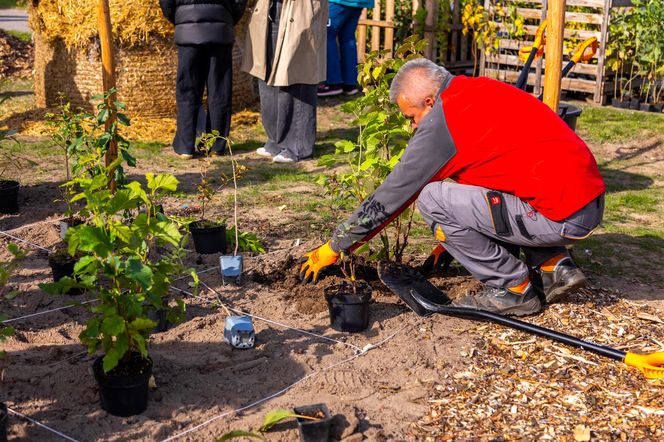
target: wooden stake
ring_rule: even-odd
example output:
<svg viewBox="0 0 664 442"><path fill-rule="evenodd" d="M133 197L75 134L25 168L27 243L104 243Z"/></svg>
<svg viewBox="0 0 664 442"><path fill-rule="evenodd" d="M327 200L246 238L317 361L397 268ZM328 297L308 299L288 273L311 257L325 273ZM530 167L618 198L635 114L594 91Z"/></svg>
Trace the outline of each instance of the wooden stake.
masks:
<svg viewBox="0 0 664 442"><path fill-rule="evenodd" d="M108 0L98 0L97 8L98 20L98 28L101 47L103 90L105 94L116 87L115 68L115 61L109 5ZM109 114L108 118L105 123L105 127L108 132L116 119L117 110L115 106L116 94L114 93L107 96L106 103ZM113 138L109 144L105 157L105 162L107 166L113 162L117 157L117 141ZM116 184L114 178L114 170L109 172L111 177L110 186L112 190L115 190Z"/></svg>
<svg viewBox="0 0 664 442"><path fill-rule="evenodd" d="M566 0L549 0L548 13L549 25L547 31L545 54L546 58L545 63L545 74L543 102L557 113L559 104L561 81L561 73L563 44Z"/></svg>
<svg viewBox="0 0 664 442"><path fill-rule="evenodd" d="M385 13L385 20L389 26L385 28L384 35L384 49L392 51L394 43L394 28L392 27L394 20L394 13L395 9L394 0L386 0ZM392 58L392 52L387 56Z"/></svg>

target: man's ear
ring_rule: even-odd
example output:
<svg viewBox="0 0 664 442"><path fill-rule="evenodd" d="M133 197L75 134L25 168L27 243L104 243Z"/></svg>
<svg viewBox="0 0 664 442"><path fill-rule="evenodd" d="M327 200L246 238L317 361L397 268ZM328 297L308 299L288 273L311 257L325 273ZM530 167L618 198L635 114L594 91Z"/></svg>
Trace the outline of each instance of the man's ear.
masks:
<svg viewBox="0 0 664 442"><path fill-rule="evenodd" d="M429 96L424 99L424 103L426 107L433 108L433 106L435 101L434 97Z"/></svg>

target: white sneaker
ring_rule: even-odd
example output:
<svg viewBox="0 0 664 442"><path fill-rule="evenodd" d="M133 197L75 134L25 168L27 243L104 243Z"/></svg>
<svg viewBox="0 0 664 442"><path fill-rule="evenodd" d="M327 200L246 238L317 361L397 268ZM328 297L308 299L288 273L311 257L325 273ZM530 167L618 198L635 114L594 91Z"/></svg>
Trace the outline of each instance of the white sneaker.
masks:
<svg viewBox="0 0 664 442"><path fill-rule="evenodd" d="M278 163L291 163L295 162L295 160L291 158L285 156L280 153L272 158L272 161Z"/></svg>
<svg viewBox="0 0 664 442"><path fill-rule="evenodd" d="M259 147L261 148L256 149L255 153L260 156L266 157L270 157L274 156L263 147Z"/></svg>

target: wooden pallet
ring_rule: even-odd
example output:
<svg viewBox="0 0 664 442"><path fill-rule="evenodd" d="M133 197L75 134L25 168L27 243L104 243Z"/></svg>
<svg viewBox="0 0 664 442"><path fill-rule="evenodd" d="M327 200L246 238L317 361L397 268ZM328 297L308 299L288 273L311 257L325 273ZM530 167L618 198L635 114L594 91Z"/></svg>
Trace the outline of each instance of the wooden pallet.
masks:
<svg viewBox="0 0 664 442"><path fill-rule="evenodd" d="M561 80L561 90L574 91L592 94L595 102L605 104L608 96L614 91L613 74L607 71L605 65L605 53L606 45L610 38L609 32L610 14L612 8L630 6L632 0L567 0L566 24L564 35L566 39L575 39L581 41L591 37L596 37L600 44L596 55L590 62L577 64L566 78ZM525 29L528 38L524 41L518 41L505 38L500 40L498 54L486 56L482 53L481 74L508 82L515 82L523 66L518 57L519 48L531 44L540 21L546 17L547 0L527 0L529 7L516 9L518 13L526 19ZM544 61L540 59L532 65L528 78L528 84L532 85L536 94L541 93L544 76L543 71ZM569 9L575 6L581 6L592 8L592 12L574 12ZM572 29L574 23L590 24L591 29ZM485 0L485 8L489 9L495 6L495 0ZM506 26L497 22L500 31L506 32ZM566 55L565 60L570 57Z"/></svg>

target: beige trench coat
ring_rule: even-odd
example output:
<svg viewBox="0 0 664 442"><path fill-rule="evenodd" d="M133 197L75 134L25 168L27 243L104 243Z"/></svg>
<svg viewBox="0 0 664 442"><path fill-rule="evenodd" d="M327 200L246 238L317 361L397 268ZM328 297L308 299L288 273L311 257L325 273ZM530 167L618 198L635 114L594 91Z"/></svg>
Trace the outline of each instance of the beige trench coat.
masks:
<svg viewBox="0 0 664 442"><path fill-rule="evenodd" d="M245 40L242 64L242 70L264 81L271 86L288 86L294 84L317 84L326 80L326 38L328 15L328 0L283 0L272 71L269 79L265 79L266 71L266 47L268 27L268 16L270 0L258 0L252 12Z"/></svg>

